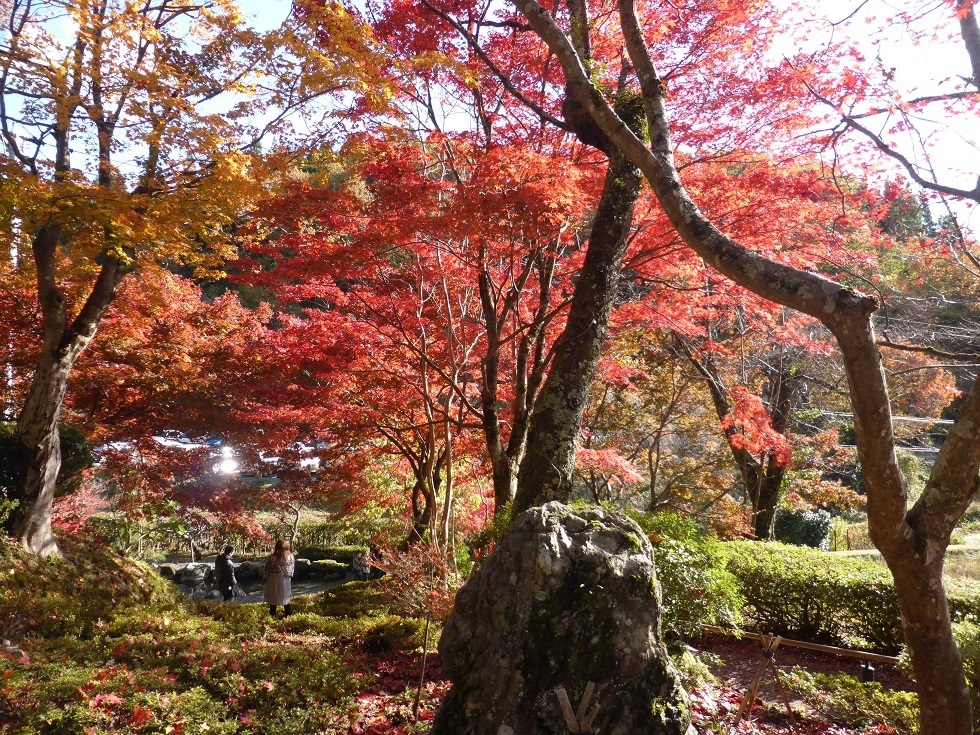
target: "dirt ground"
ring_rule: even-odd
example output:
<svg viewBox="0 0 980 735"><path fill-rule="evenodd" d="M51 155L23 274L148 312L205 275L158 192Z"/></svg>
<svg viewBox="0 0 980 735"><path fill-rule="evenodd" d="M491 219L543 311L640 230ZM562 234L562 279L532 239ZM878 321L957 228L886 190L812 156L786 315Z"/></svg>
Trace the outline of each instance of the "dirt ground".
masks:
<svg viewBox="0 0 980 735"><path fill-rule="evenodd" d="M757 695L757 702L749 722L744 722L737 728L732 728L733 721L743 698L758 669L762 656L762 643L752 640L739 640L724 636L709 636L690 642L694 648L721 658L721 665L710 667L719 684L691 694L697 732L704 734L720 732L761 733L768 735L780 735L784 733L850 735L861 733L893 733L892 729L883 727L855 731L821 722L804 702L790 696L794 712L805 713L796 730L791 727L771 666L765 673ZM787 672L796 665L814 673L860 676L861 660L784 646L776 650L775 663L780 671ZM892 665L874 662L875 680L887 689L914 690L914 684Z"/></svg>
<svg viewBox="0 0 980 735"><path fill-rule="evenodd" d="M691 642L692 647L720 656L723 664L712 672L723 682L737 689L746 690L755 675L762 657L762 642L747 639L739 640L724 636L710 636ZM861 668L861 659L838 656L782 645L776 650L775 661L780 670L788 670L795 666L820 674L846 674L860 678ZM895 667L889 664L874 662L875 680L887 689L914 690L914 684ZM780 697L770 668L764 676L758 697L767 702L780 702Z"/></svg>

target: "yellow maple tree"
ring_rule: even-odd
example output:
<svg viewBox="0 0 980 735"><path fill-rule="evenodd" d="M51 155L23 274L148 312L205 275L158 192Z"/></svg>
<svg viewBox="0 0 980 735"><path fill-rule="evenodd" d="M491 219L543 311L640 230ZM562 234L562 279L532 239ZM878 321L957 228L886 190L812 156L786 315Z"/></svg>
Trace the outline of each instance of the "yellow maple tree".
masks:
<svg viewBox="0 0 980 735"><path fill-rule="evenodd" d="M42 340L30 388L17 414L15 434L22 461L15 486L4 489L14 509L5 526L27 548L43 555L58 551L50 527L50 511L60 459L58 421L70 371L96 331L124 277L152 278L155 270L180 266L199 276L213 275L234 252L230 239L234 222L260 197L268 196L284 171L306 151L326 145L324 121L357 97L369 105L383 105L389 92L370 35L356 16L334 2L298 3L281 26L263 33L249 26L234 0L136 2L132 0L0 0L0 228L9 244L0 255L36 282Z"/></svg>

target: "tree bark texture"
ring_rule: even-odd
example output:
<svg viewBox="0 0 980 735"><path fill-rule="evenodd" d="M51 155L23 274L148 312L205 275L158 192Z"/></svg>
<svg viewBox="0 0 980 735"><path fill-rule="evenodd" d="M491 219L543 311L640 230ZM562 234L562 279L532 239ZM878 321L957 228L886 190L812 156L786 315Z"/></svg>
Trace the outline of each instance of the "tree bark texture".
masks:
<svg viewBox="0 0 980 735"><path fill-rule="evenodd" d="M67 384L68 369L65 365L55 362L46 354L35 370L31 392L17 422L17 439L24 462L19 477L20 481L12 499L19 503L7 521L9 531L29 551L44 556L58 553L51 527L51 514L58 472L61 464L60 438L58 424Z"/></svg>
<svg viewBox="0 0 980 735"><path fill-rule="evenodd" d="M615 151L611 156L590 237L586 257L574 294L566 326L555 346L553 364L537 399L530 422L527 448L520 466L514 510L518 512L555 500L566 502L570 495L576 448L587 398L599 361L620 277L620 268L627 246L633 211L642 183L639 170L624 156Z"/></svg>
<svg viewBox="0 0 980 735"><path fill-rule="evenodd" d="M547 367L546 348L547 328L552 318L551 303L558 242L551 247L537 253L502 299L495 290L490 272L484 269L479 278L481 301L487 333L487 352L481 363L483 381L481 391L482 410L481 415L486 446L491 463L494 492L494 514L498 513L514 500L517 490L518 472L527 447L530 419L542 385ZM504 329L509 317L516 314L520 297L528 281L536 274L538 284L538 304L533 319L518 340L514 376L514 394L511 400L512 414L509 436L504 442L503 422L499 409L499 370Z"/></svg>
<svg viewBox="0 0 980 735"><path fill-rule="evenodd" d="M481 363L482 377L481 397L482 405L481 419L485 441L491 466L494 495L494 510L495 514L513 500L516 490L517 469L519 458L516 463L504 443L501 430L502 421L498 409L498 401L501 325L489 273L482 272L479 281L482 306L487 329L487 352ZM515 398L515 419L510 444L519 444L519 450L522 455L527 431L521 436L516 436L522 407ZM518 374L516 379L520 381L522 376Z"/></svg>
<svg viewBox="0 0 980 735"><path fill-rule="evenodd" d="M920 693L920 730L923 735L970 735L972 728L971 704L961 661L951 630L940 570L954 525L977 495L980 476L980 394L975 383L941 449L923 495L907 513L907 487L897 464L888 390L870 318L877 302L816 274L790 267L753 253L725 235L701 213L682 184L673 157L665 91L644 38L633 0L619 0L619 15L627 50L641 87L651 138L650 148L634 134L590 81L572 44L547 11L534 0L512 0L563 66L568 90L613 144L641 169L676 231L690 248L721 273L755 294L818 318L834 334L841 350L848 377L859 456L867 486L868 517L872 540L883 555L893 575L902 612L903 627Z"/></svg>

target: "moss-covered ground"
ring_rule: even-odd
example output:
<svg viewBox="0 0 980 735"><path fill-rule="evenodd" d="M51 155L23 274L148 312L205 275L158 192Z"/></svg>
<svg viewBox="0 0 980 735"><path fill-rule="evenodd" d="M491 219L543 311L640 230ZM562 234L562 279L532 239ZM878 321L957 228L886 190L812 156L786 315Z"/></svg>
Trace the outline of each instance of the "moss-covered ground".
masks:
<svg viewBox="0 0 980 735"><path fill-rule="evenodd" d="M152 568L123 557L106 546L62 538L63 557L46 561L28 557L7 541L0 541L0 638L9 639L12 648L0 647L0 732L4 735L102 735L107 733L243 735L252 734L424 733L446 685L439 680L439 658L431 653L418 719L411 714L422 658L422 623L392 611L374 583L351 583L314 596L294 600L292 617L271 619L265 606L192 601L184 598Z"/></svg>
<svg viewBox="0 0 980 735"><path fill-rule="evenodd" d="M428 733L432 717L448 686L441 678L439 657L430 651L418 718L411 714L421 666L422 622L393 610L381 583L349 583L317 595L295 599L292 617L271 619L265 606L192 601L183 597L151 567L124 557L106 546L63 537L63 557L46 561L26 556L10 542L0 538L0 637L11 641L0 645L0 735L214 734L311 735L404 735ZM819 677L803 672L786 678L800 715L797 732L824 735L913 733L914 695L866 688L847 677ZM747 680L710 682L711 656L704 662L677 660L690 691L697 733L728 732ZM741 724L739 731L775 735L794 731L779 702L754 708L752 722ZM746 670L755 671L759 651L746 653Z"/></svg>

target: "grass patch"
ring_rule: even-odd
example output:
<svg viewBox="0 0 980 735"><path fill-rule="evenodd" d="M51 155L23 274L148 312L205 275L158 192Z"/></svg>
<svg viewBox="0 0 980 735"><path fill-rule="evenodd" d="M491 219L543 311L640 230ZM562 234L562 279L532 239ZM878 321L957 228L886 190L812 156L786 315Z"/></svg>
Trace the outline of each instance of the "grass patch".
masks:
<svg viewBox="0 0 980 735"><path fill-rule="evenodd" d="M823 717L831 722L853 728L863 728L878 724L884 724L899 733L917 733L918 698L914 692L886 690L878 683L861 683L857 678L847 675L828 675L812 673L795 666L783 679L790 691L805 701Z"/></svg>
<svg viewBox="0 0 980 735"><path fill-rule="evenodd" d="M11 639L25 653L0 657L0 735L105 735L124 733L175 735L179 733L291 735L298 733L341 735L367 716L359 710L357 695L376 686L376 669L415 666L405 654L421 647L421 621L393 615L374 584L353 583L294 601L292 617L271 619L266 606L193 601L183 597L152 568L126 558L109 548L63 538L64 557L48 561L28 556L7 540L0 540L0 635ZM397 658L394 664L383 664L388 654ZM369 652L371 665L361 664Z"/></svg>

